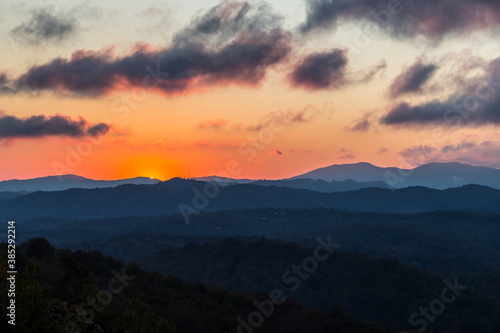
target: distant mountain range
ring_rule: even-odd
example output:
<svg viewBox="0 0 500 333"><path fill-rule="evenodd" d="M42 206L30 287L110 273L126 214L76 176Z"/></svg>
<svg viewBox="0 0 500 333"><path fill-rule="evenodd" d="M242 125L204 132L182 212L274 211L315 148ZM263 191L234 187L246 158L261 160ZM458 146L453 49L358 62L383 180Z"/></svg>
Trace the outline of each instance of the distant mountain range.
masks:
<svg viewBox="0 0 500 333"><path fill-rule="evenodd" d="M477 166L473 166L455 162L450 163L430 163L409 170L391 167L387 168L378 167L368 163L334 165L314 170L298 176L293 177L290 179L302 179L306 178L311 179L329 181L340 181L350 179L359 182L372 182L381 181L393 187L398 188L413 186L422 186L437 189L443 189L463 186L469 184L474 184L488 186L493 188L500 189L500 170L492 168Z"/></svg>
<svg viewBox="0 0 500 333"><path fill-rule="evenodd" d="M351 191L368 188L402 188L414 186L422 186L435 189L443 189L459 187L470 184L482 185L500 190L500 170L486 167L473 166L454 162L455 163L430 163L408 170L392 167L386 168L378 167L368 163L364 163L333 165L308 172L288 179L270 180L235 179L216 176L200 177L194 177L190 179L206 182L212 182L224 187L242 184L250 184L262 186L272 186L311 190L325 193ZM15 192L60 191L75 188L88 189L113 187L130 184L136 185L157 184L161 180L141 177L117 180L95 180L75 175L62 175L23 180L14 180L0 181L0 200L17 196L22 193Z"/></svg>
<svg viewBox="0 0 500 333"><path fill-rule="evenodd" d="M260 180L240 179L236 179L214 176L207 177L191 178L192 179L200 181L216 183L221 186L228 186L242 184L251 184L261 186L270 186L285 187L297 189L304 189L326 193L348 191L359 190L359 189L375 187L382 188L391 188L389 185L382 181L376 181L360 182L349 179L340 181L333 180L329 181L318 179L310 179L306 178L294 179L272 180Z"/></svg>
<svg viewBox="0 0 500 333"><path fill-rule="evenodd" d="M155 184L161 182L158 180L145 177L138 177L129 179L115 180L95 180L75 175L63 175L61 176L52 176L23 180L9 180L0 182L0 192L15 192L26 191L30 192L39 191L60 191L75 188L89 189L96 188L114 187L127 184L141 185L148 184Z"/></svg>
<svg viewBox="0 0 500 333"><path fill-rule="evenodd" d="M169 181L151 185L124 185L112 188L90 189L75 189L51 192L38 192L0 201L0 219L22 219L46 217L77 219L128 216L154 216L180 213L179 205L184 204L184 209L190 212L205 211L214 211L249 208L332 208L353 211L363 211L397 213L413 213L446 210L466 211L477 213L500 213L500 190L476 185L468 185L463 187L444 190L438 190L421 187L413 187L395 190L376 188L368 188L355 191L328 193L274 186L267 187L250 184L244 184L219 188L218 194L215 187L209 188L209 183L177 178Z"/></svg>
<svg viewBox="0 0 500 333"><path fill-rule="evenodd" d="M256 185L269 186L281 186L306 189L323 192L349 191L372 187L389 188L401 188L415 186L422 186L435 189L443 189L459 187L470 184L481 185L500 189L500 169L468 165L456 162L448 163L430 163L411 169L404 169L392 167L384 168L375 166L369 163L361 162L362 163L333 165L308 172L288 179L278 180L264 180L234 179L215 176L194 178L201 181L215 182L223 186L252 183Z"/></svg>

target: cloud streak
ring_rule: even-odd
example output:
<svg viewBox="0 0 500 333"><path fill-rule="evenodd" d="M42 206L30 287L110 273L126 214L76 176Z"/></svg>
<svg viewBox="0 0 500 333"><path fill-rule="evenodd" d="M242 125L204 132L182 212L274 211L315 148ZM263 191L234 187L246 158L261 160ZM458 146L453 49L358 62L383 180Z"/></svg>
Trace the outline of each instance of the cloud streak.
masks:
<svg viewBox="0 0 500 333"><path fill-rule="evenodd" d="M321 114L324 112L311 105L309 105L297 111L292 111L272 112L266 116L266 119L255 125L251 125L244 128L248 131L252 132L256 132L260 131L277 123L286 125L301 124L307 123L312 121Z"/></svg>
<svg viewBox="0 0 500 333"><path fill-rule="evenodd" d="M349 1L327 0L307 0L307 6L306 21L300 27L301 31L305 33L318 29L333 28L346 21L369 21L378 23L379 28L389 34L399 38L412 38L418 36L423 36L433 39L440 39L447 34L468 32L472 30L480 30L498 26L500 21L500 5L497 1L485 0L456 0L451 3L449 0L391 1L387 0L353 0Z"/></svg>
<svg viewBox="0 0 500 333"><path fill-rule="evenodd" d="M452 95L444 100L433 100L422 104L414 105L404 102L397 104L384 116L379 120L382 124L406 127L447 126L445 127L462 126L473 127L491 125L500 126L500 57L488 63L484 70L492 76L473 80L462 88L462 93Z"/></svg>
<svg viewBox="0 0 500 333"><path fill-rule="evenodd" d="M110 128L109 124L101 123L94 125L89 125L85 119L81 118L74 120L66 116L58 115L48 117L43 115L39 115L22 118L13 116L0 114L0 139L31 138L38 138L48 136L63 136L76 138L89 136L94 137L99 135L103 135L109 132Z"/></svg>
<svg viewBox="0 0 500 333"><path fill-rule="evenodd" d="M417 58L413 65L407 68L399 75L395 78L391 85L389 89L391 97L395 98L407 94L417 94L422 93L422 89L425 84L430 80L435 72L438 68L438 66L434 64L425 64L423 58Z"/></svg>

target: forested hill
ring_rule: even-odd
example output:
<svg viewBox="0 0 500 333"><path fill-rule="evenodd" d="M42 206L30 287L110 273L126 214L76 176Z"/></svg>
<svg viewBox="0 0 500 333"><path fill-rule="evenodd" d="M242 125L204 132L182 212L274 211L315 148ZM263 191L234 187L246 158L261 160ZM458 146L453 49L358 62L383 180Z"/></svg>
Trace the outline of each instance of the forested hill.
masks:
<svg viewBox="0 0 500 333"><path fill-rule="evenodd" d="M311 258L315 258L315 247L308 248L292 243L285 243L266 239L248 242L234 239L227 239L216 243L194 244L161 252L143 259L140 264L145 269L178 276L189 282L200 282L212 284L231 290L252 292L261 291L271 292L274 288L279 288L285 292L286 296L302 304L307 308L319 308L325 310L338 306L365 320L375 321L399 330L414 328L409 325L409 317L421 307L426 308L432 300L440 297L442 290L446 288L445 279L435 274L423 272L411 267L399 264L395 259L377 258L359 254L349 254L335 251L325 260L311 263ZM446 313L428 327L436 332L470 332L493 333L500 329L500 300L491 299L487 296L472 292L473 286L467 285L467 289L451 304L447 305ZM477 330L477 318L482 318L485 329ZM328 243L328 238L326 234L316 245ZM461 284L461 280L450 280ZM294 267L301 267L297 271Z"/></svg>
<svg viewBox="0 0 500 333"><path fill-rule="evenodd" d="M104 257L97 251L87 252L64 250L55 250L45 239L35 238L18 246L17 257L16 332L38 332L51 333L76 332L97 333L101 332L132 333L209 333L236 332L242 320L247 322L250 314L258 310L254 302L261 304L266 301L266 296L231 293L219 288L202 284L187 284L175 277L146 272L132 264L127 266L111 257ZM327 312L305 310L297 303L287 301L283 304L277 305L269 318L264 316L261 324L255 327L255 332L270 333L280 332L317 333L391 333L391 330L382 330L379 325L360 321L343 310L333 309ZM6 268L6 243L0 243L0 264ZM2 317L6 319L7 295L2 292L0 299ZM2 290L8 290L5 270L0 270L0 281ZM0 323L0 332L11 332L11 326L3 319ZM242 328L237 332L246 332Z"/></svg>
<svg viewBox="0 0 500 333"><path fill-rule="evenodd" d="M0 201L0 218L18 220L41 217L66 218L70 219L76 217L80 219L131 216L156 216L180 212L179 205L183 205L183 212L202 211L214 211L245 208L332 208L359 211L405 213L414 213L441 210L454 210L481 213L500 213L500 190L474 185L444 190L437 190L421 187L414 187L396 190L372 188L346 192L326 193L272 186L268 187L247 184L231 186L223 188L215 188L207 183L190 180L175 179L155 185L125 185L114 188L96 189L76 189L54 192L38 192Z"/></svg>

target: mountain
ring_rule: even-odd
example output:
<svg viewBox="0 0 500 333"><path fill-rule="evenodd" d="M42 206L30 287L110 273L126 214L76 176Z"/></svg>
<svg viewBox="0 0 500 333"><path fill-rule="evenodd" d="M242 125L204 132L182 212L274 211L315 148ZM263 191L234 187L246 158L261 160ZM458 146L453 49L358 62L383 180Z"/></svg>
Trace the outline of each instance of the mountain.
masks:
<svg viewBox="0 0 500 333"><path fill-rule="evenodd" d="M101 188L114 187L126 184L142 185L145 184L155 184L161 182L158 180L145 177L139 177L127 179L106 181L108 180L94 180L74 175L62 175L60 176L52 176L23 180L9 180L0 182L0 192L12 192L27 191L31 192L38 191L59 191L74 188L90 189L95 188Z"/></svg>
<svg viewBox="0 0 500 333"><path fill-rule="evenodd" d="M28 191L20 191L16 192L10 191L3 191L5 192L0 192L0 200L3 200L12 198L31 193Z"/></svg>
<svg viewBox="0 0 500 333"><path fill-rule="evenodd" d="M51 192L36 192L10 199L0 201L0 219L23 219L47 217L71 219L76 219L133 216L155 216L180 213L182 209L186 216L196 215L200 211L217 211L235 209L266 208L332 208L353 211L364 211L394 213L414 213L444 210L450 210L489 214L500 213L500 191L483 186L471 185L445 190L438 190L421 187L412 187L395 190L371 188L345 192L323 193L306 190L272 186L267 187L247 184L216 188L213 184L191 180L173 179L172 180L152 185L123 185L113 188L89 189L75 189Z"/></svg>
<svg viewBox="0 0 500 333"><path fill-rule="evenodd" d="M382 181L358 182L350 179L341 181L327 181L316 179L303 178L297 179L266 180L235 179L216 176L205 177L192 178L190 179L201 181L215 183L220 186L228 186L242 184L251 184L261 186L270 186L285 187L297 189L304 189L327 193L336 192L349 191L372 187L385 188L391 188L388 184Z"/></svg>
<svg viewBox="0 0 500 333"><path fill-rule="evenodd" d="M300 179L307 178L319 180L330 181L334 180L339 181L350 179L360 182L365 182L382 181L391 186L398 188L413 186L421 186L438 189L443 189L463 186L469 184L474 184L488 186L493 188L500 189L500 170L481 166L473 166L455 162L450 163L429 163L409 170L392 167L386 168L378 167L368 163L347 164L335 165L317 169L291 178L292 179Z"/></svg>
<svg viewBox="0 0 500 333"><path fill-rule="evenodd" d="M291 179L301 179L305 178L316 179L327 181L343 181L349 179L360 182L381 181L386 181L384 174L387 169L375 166L369 163L361 162L354 164L338 164L316 169L301 175L290 178ZM395 168L387 168L389 171L398 172L399 169Z"/></svg>
<svg viewBox="0 0 500 333"><path fill-rule="evenodd" d="M246 184L255 182L257 180L245 179L236 179L225 177L217 176L213 175L215 176L199 177L192 177L189 179L196 180L206 182L211 182L216 183L220 186L239 184Z"/></svg>
<svg viewBox="0 0 500 333"><path fill-rule="evenodd" d="M337 192L352 191L367 188L391 188L388 184L382 181L378 181L358 182L350 179L342 181L327 181L316 179L309 179L270 180L262 180L253 182L252 184L260 186L270 186L285 187L297 189L304 189L327 193Z"/></svg>

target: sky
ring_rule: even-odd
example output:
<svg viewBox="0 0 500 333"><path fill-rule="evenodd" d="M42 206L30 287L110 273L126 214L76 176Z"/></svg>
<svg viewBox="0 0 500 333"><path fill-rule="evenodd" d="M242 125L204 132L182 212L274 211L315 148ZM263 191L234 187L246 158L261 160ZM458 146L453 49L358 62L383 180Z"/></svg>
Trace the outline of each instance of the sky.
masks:
<svg viewBox="0 0 500 333"><path fill-rule="evenodd" d="M486 0L359 0L187 1L87 1L51 0L23 1L1 0L0 8L0 180L33 178L52 175L73 174L95 179L116 179L140 176L162 179L216 175L235 178L276 179L290 177L327 165L366 162L385 167L411 168L430 162L456 162L500 168L500 38L500 3Z"/></svg>

